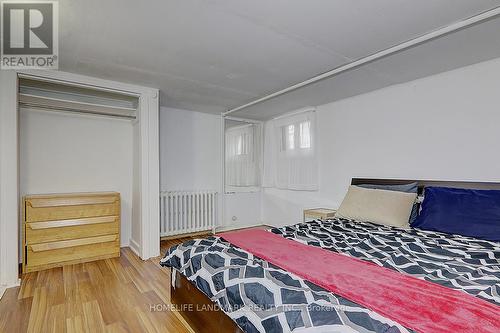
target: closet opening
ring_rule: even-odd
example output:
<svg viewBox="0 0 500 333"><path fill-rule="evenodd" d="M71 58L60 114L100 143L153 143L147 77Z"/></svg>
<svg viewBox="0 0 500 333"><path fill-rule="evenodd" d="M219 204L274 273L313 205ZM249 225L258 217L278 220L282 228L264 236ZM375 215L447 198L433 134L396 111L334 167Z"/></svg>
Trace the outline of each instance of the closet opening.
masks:
<svg viewBox="0 0 500 333"><path fill-rule="evenodd" d="M136 92L95 85L24 74L19 74L17 96L18 128L18 195L20 208L19 229L19 261L29 265L36 262L36 268L55 267L58 259L64 264L101 258L112 257L111 252L119 255L121 247L129 247L143 259L159 255L159 237L150 237L159 234L158 214L151 213L158 209L158 164L158 152L154 150L155 142L154 137L158 138L158 94L154 88ZM41 216L29 215L26 206L32 211L46 209ZM30 199L29 205L23 201L25 197L35 198L36 204ZM39 255L44 248L49 249L43 258ZM111 200L120 208L110 209ZM58 253L52 253L54 248L63 249ZM34 259L29 263L29 253ZM110 194L115 199L107 199Z"/></svg>

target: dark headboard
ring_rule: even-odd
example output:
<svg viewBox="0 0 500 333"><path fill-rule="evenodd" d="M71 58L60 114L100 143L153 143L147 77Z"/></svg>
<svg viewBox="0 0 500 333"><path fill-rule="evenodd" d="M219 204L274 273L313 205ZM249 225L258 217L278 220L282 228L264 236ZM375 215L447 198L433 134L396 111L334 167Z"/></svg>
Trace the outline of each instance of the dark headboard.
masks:
<svg viewBox="0 0 500 333"><path fill-rule="evenodd" d="M429 186L452 187L460 188L481 189L491 189L500 190L500 183L492 182L483 182L461 181L447 181L425 180L416 180L394 179L384 179L362 178L353 178L351 182L352 185L366 184L387 185L407 184L410 183L417 182L419 188L418 193L422 194L424 186Z"/></svg>

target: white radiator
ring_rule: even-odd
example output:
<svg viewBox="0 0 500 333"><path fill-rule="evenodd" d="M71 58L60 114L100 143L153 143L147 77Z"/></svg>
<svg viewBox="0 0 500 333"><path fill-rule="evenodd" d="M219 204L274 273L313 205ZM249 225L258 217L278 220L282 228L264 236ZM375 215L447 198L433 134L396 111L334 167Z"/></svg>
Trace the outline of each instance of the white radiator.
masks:
<svg viewBox="0 0 500 333"><path fill-rule="evenodd" d="M165 191L160 193L160 236L167 236L211 230L215 227L217 216L217 212L218 200L216 191Z"/></svg>

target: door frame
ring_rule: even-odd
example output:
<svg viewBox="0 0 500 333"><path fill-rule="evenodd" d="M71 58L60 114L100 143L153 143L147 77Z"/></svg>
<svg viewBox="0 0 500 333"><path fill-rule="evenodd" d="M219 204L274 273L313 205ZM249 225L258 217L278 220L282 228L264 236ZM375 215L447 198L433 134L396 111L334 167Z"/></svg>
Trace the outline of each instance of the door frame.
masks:
<svg viewBox="0 0 500 333"><path fill-rule="evenodd" d="M130 95L137 96L139 100L137 119L133 121L134 141L134 163L132 233L130 240L130 248L144 260L160 255L159 238L159 89L128 84L60 71L38 70L20 71L1 71L0 76L0 235L0 296L5 288L19 285L18 272L18 258L20 214L19 181L19 133L18 110L18 78L23 77L46 81L58 82L78 86L83 86Z"/></svg>

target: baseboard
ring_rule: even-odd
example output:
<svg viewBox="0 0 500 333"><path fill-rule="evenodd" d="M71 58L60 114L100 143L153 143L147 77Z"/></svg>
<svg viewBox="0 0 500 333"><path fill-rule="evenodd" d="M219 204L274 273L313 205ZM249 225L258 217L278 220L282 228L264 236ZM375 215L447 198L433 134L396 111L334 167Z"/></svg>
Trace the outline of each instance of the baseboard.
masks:
<svg viewBox="0 0 500 333"><path fill-rule="evenodd" d="M4 294L7 289L20 286L21 281L19 278L16 283L12 285L0 285L0 299L2 298Z"/></svg>
<svg viewBox="0 0 500 333"><path fill-rule="evenodd" d="M216 227L216 232L220 232L237 230L244 229L259 227L271 227L271 226L264 224L260 223L262 224L256 224L240 225L226 226L222 226Z"/></svg>
<svg viewBox="0 0 500 333"><path fill-rule="evenodd" d="M139 244L132 239L130 239L129 242L129 246L132 251L139 257L141 257L140 252L140 248Z"/></svg>
<svg viewBox="0 0 500 333"><path fill-rule="evenodd" d="M180 238L189 237L202 236L207 235L212 233L212 232L211 228L210 230L198 231L200 232L186 233L169 236L164 236L160 237L160 241L176 239Z"/></svg>
<svg viewBox="0 0 500 333"><path fill-rule="evenodd" d="M287 226L293 225L304 222L302 220L297 222L293 222L291 223L290 221L286 222L275 222L267 224L264 224L274 228L279 228Z"/></svg>

